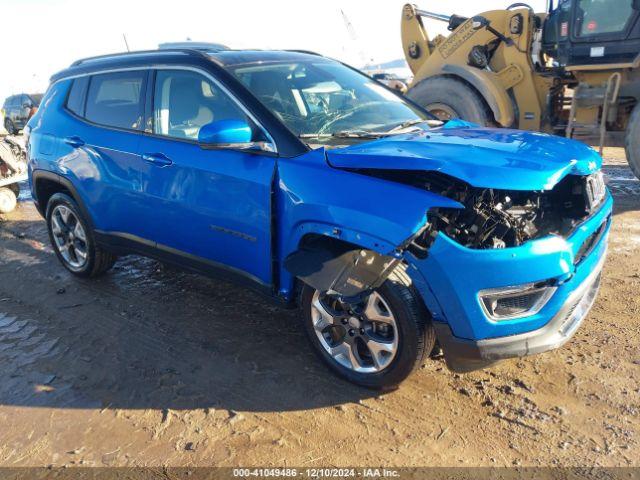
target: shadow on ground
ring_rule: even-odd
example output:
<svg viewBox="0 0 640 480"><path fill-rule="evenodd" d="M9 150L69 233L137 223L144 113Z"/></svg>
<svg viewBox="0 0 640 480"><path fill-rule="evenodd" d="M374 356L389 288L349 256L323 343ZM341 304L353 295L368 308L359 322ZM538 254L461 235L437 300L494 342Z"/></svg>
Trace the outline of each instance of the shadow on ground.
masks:
<svg viewBox="0 0 640 480"><path fill-rule="evenodd" d="M217 408L250 411L280 411L309 409L358 401L377 394L338 379L326 369L312 352L299 322L299 311L281 308L250 290L170 268L151 260L133 256L121 259L105 277L97 280L79 280L67 273L58 263L48 244L44 223L35 220L0 222L0 344L0 404L68 408L175 409Z"/></svg>

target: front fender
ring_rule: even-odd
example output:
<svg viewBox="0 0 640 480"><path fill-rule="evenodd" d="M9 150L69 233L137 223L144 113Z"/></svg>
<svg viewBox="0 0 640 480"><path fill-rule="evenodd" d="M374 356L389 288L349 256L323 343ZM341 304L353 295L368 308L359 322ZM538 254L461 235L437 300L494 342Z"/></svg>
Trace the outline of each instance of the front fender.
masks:
<svg viewBox="0 0 640 480"><path fill-rule="evenodd" d="M429 209L437 207L460 208L460 204L450 199L417 188L331 167L327 163L325 149L318 149L294 158L283 158L279 160L274 203L278 242L276 250L279 264L280 284L280 294L289 298L293 285L293 278L283 265L284 259L299 248L302 238L310 234L325 235L366 248L382 255L400 257L403 244L423 228L427 221L426 214Z"/></svg>

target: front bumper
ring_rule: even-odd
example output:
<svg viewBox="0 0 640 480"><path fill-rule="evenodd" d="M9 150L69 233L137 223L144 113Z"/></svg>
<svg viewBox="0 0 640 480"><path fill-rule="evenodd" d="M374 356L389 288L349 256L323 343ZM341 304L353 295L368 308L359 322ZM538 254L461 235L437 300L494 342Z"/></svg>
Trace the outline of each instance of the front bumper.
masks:
<svg viewBox="0 0 640 480"><path fill-rule="evenodd" d="M484 367L500 359L534 354L558 347L567 341L578 328L592 305L598 290L600 275L606 255L613 200L607 193L607 198L599 210L576 229L568 238L548 237L528 242L519 247L496 250L474 250L463 247L441 234L433 244L426 259L420 260L413 258L409 260L411 278L432 314L436 333L449 367L456 371L469 371ZM554 294L540 311L533 315L512 320L496 321L489 319L481 307L478 292L484 289L526 284L551 280L557 288Z"/></svg>
<svg viewBox="0 0 640 480"><path fill-rule="evenodd" d="M473 341L456 338L447 324L439 322L435 324L437 336L444 353L447 364L450 369L457 372L466 372L483 368L501 359L526 356L558 348L569 340L581 324L593 305L599 289L602 270L606 256L603 256L598 265L582 284L570 295L557 313L548 324L536 330L516 335Z"/></svg>

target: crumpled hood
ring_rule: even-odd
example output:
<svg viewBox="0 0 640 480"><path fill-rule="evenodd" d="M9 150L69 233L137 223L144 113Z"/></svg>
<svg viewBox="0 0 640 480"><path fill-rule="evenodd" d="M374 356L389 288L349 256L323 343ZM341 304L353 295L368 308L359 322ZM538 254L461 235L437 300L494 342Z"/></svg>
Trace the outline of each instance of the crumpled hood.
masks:
<svg viewBox="0 0 640 480"><path fill-rule="evenodd" d="M586 175L600 169L602 159L595 150L579 142L541 133L515 130L483 128L460 120L453 120L441 127L422 132L402 134L339 149L327 150L328 163L336 168L398 170L437 171L462 180L476 187L512 190L550 190L568 174Z"/></svg>

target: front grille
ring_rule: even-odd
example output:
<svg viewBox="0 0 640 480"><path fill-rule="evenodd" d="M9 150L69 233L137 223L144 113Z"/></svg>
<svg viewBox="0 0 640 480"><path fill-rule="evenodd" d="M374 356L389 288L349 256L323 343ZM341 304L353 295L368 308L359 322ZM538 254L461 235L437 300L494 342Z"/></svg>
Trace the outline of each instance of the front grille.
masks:
<svg viewBox="0 0 640 480"><path fill-rule="evenodd" d="M593 249L599 242L604 234L609 223L611 218L609 215L604 222L599 226L597 230L587 237L580 247L574 258L574 265L577 265L589 255Z"/></svg>

